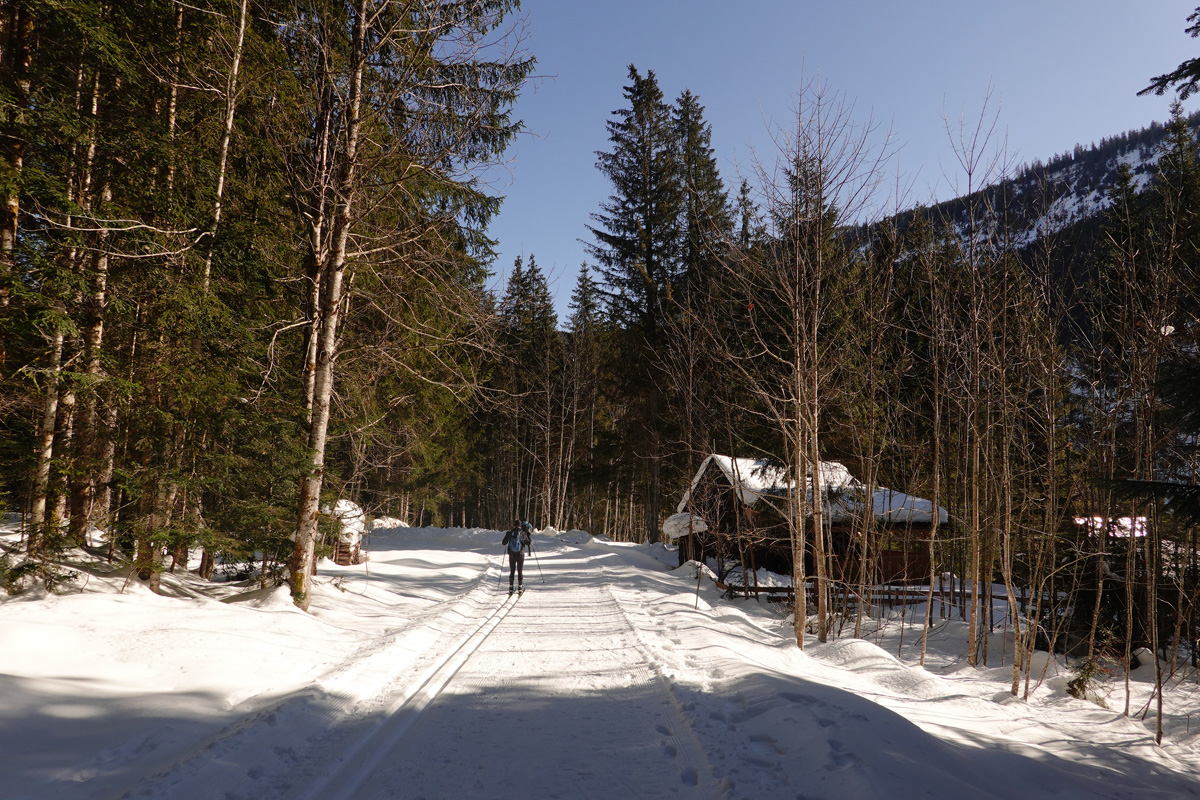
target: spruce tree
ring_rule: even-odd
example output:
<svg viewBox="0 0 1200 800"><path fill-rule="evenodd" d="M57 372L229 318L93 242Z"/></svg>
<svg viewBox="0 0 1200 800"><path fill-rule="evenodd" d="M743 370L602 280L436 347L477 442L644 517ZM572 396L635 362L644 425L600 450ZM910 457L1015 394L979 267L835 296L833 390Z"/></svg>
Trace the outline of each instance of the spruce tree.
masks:
<svg viewBox="0 0 1200 800"><path fill-rule="evenodd" d="M704 120L704 108L695 95L686 90L679 96L673 111L679 146L682 196L681 211L682 246L681 261L690 285L702 289L711 283L719 266L720 249L731 234L733 226L727 193L721 179L711 144L711 125Z"/></svg>
<svg viewBox="0 0 1200 800"><path fill-rule="evenodd" d="M601 311L599 295L599 287L592 275L589 266L584 262L580 268L572 294L569 306L571 313L569 320L569 330L573 335L592 337L597 335L601 322Z"/></svg>
<svg viewBox="0 0 1200 800"><path fill-rule="evenodd" d="M624 326L636 328L653 342L683 269L681 218L683 190L677 130L653 71L640 75L634 65L629 66L630 83L623 92L629 106L616 112L607 125L612 151L598 153L597 167L612 182L613 194L592 217L598 226L588 226L597 240L587 249L598 262L615 318Z"/></svg>
<svg viewBox="0 0 1200 800"><path fill-rule="evenodd" d="M707 329L729 318L722 312L724 275L721 260L732 235L731 209L711 145L711 126L704 118L704 109L696 96L686 89L679 97L673 109L679 147L683 201L681 205L682 263L686 279L684 296L680 298L680 312L671 319L669 350L671 407L679 420L679 441L687 457L672 460L685 476L693 474L723 428L720 417L730 412L727 404L716 401L723 381L720 367L703 340L713 333Z"/></svg>
<svg viewBox="0 0 1200 800"><path fill-rule="evenodd" d="M598 153L597 166L610 181L614 192L592 218L598 225L590 228L597 241L588 247L606 284L604 292L613 320L622 332L617 354L621 366L614 365L625 413L619 424L624 459L635 472L627 477L641 486L644 538L657 535L660 512L660 488L668 439L666 399L663 392L664 370L659 355L666 337L666 321L673 312L683 278L683 185L678 142L678 130L652 70L643 77L633 65L629 66L630 84L625 87L626 108L618 110L607 124L612 150Z"/></svg>
<svg viewBox="0 0 1200 800"><path fill-rule="evenodd" d="M497 514L533 519L547 513L551 497L557 486L556 475L557 451L552 435L559 414L561 347L553 303L545 278L532 255L527 261L517 257L500 304L500 364L491 387L499 396L495 415L499 423L493 435L495 471L500 483Z"/></svg>
<svg viewBox="0 0 1200 800"><path fill-rule="evenodd" d="M1200 88L1200 57L1186 60L1170 72L1153 78L1150 85L1137 94L1142 95L1152 93L1162 96L1168 89L1174 87L1180 100L1186 100ZM1186 19L1191 24L1184 30L1193 38L1200 37L1200 6Z"/></svg>
<svg viewBox="0 0 1200 800"><path fill-rule="evenodd" d="M583 507L581 522L587 531L594 531L597 497L596 490L603 487L597 476L596 454L598 439L601 434L604 350L606 340L598 287L586 263L581 266L571 298L565 366L567 385L572 399L573 439L574 443L572 468L576 475L573 481L575 502Z"/></svg>

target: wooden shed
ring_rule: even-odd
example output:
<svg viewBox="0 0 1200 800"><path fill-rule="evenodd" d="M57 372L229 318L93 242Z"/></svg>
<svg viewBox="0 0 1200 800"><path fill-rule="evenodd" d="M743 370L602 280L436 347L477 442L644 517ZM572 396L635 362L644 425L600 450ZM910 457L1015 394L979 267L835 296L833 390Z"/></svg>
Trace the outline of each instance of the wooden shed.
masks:
<svg viewBox="0 0 1200 800"><path fill-rule="evenodd" d="M677 512L664 526L664 533L678 545L679 562L715 560L721 573L725 564L745 564L749 570L762 569L785 575L792 574L793 557L788 521L793 493L797 490L786 469L765 459L746 459L712 454L704 460L677 506ZM834 579L856 580L860 547L854 546L869 504L872 526L885 546L875 548L872 559L877 568L874 577L879 583L925 581L931 571L927 541L934 513L932 501L883 487L868 488L854 477L842 463L830 461L820 463L821 500L831 548ZM806 552L806 574L812 574L812 552ZM941 525L949 518L945 509L937 508ZM811 482L806 480L806 493L811 500Z"/></svg>

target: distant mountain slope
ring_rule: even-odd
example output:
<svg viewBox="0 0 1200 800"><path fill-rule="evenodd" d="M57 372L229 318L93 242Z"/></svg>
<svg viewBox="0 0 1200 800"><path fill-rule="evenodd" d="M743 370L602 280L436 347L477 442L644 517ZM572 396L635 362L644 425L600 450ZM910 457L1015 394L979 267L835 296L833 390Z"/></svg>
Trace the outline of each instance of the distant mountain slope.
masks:
<svg viewBox="0 0 1200 800"><path fill-rule="evenodd" d="M963 234L968 230L970 209L1003 209L997 218L981 224L977 215L977 230L984 236L1006 235L1013 246L1023 249L1047 234L1064 234L1086 250L1090 248L1090 231L1096 230L1099 217L1109 204L1108 195L1114 184L1119 164L1129 164L1138 190L1143 192L1152 180L1167 132L1166 124L1155 122L1147 128L1110 137L1090 146L1077 145L1072 152L1056 156L1046 163L1036 160L1013 175L971 195L943 202L926 210L933 218L950 222ZM1192 130L1200 129L1200 111L1187 118ZM899 215L897 220L903 227L915 211Z"/></svg>

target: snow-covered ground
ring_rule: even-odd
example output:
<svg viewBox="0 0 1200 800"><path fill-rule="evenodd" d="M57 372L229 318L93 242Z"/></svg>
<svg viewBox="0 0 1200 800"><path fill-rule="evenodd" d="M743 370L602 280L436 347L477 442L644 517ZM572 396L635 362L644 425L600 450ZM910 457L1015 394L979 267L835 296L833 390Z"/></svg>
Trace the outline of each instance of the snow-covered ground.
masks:
<svg viewBox="0 0 1200 800"><path fill-rule="evenodd" d="M892 623L870 637L796 647L788 620L771 604L726 600L691 568L670 570L671 551L605 542L577 533L535 536L536 558L526 562L524 597L508 599L498 532L481 530L399 529L372 533L369 562L348 568L322 563L310 615L294 609L284 589L202 583L190 574L164 575L165 596L153 595L122 569L92 560L83 578L56 595L0 596L0 797L5 798L626 798L1200 798L1199 692L1194 675L1168 689L1168 740L1156 748L1149 724L1066 695L1068 673L1052 664L1029 702L1011 698L999 640L992 649L994 666L981 670L965 665L961 622L939 624L925 669L915 665L920 628ZM1147 674L1134 681L1134 709L1148 701ZM1123 688L1114 683L1110 706L1124 708ZM12 550L16 536L4 534L0 543Z"/></svg>

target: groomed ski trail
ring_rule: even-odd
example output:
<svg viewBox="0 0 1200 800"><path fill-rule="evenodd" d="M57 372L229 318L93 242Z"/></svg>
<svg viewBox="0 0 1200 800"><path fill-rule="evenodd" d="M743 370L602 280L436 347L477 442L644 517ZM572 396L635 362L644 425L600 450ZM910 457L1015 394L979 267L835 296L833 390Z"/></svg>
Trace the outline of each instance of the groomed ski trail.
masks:
<svg viewBox="0 0 1200 800"><path fill-rule="evenodd" d="M609 585L616 577L597 564L593 554L561 546L540 554L540 574L526 581L526 592L509 595L493 577L504 565L491 557L469 591L411 621L319 679L310 687L233 725L190 753L160 765L154 774L101 797L158 800L202 795L237 800L368 800L372 798L546 798L721 797L702 749ZM383 694L370 699L361 694L363 674Z"/></svg>
<svg viewBox="0 0 1200 800"><path fill-rule="evenodd" d="M440 658L424 679L412 686L387 709L378 725L344 752L335 768L327 771L301 794L302 800L323 800L330 797L357 797L359 787L375 768L385 759L430 703L435 700L463 665L495 629L516 603L517 595L509 595L502 605L485 617L463 642Z"/></svg>
<svg viewBox="0 0 1200 800"><path fill-rule="evenodd" d="M324 770L330 752L347 755L380 725L380 708L396 709L424 686L496 616L498 608L491 577L499 569L498 560L490 561L464 592L421 612L394 631L358 649L354 656L317 677L313 683L234 723L196 747L157 765L150 774L120 788L95 788L90 797L129 800L171 800L176 797L209 796L227 799L293 797L297 772L310 782L313 769ZM196 786L208 787L197 795Z"/></svg>
<svg viewBox="0 0 1200 800"><path fill-rule="evenodd" d="M542 560L545 583L532 583L490 632L480 639L443 688L416 712L394 725L385 724L368 747L375 755L360 761L343 761L334 780L322 780L302 796L344 800L352 798L527 797L547 798L718 797L711 771L699 745L606 583L608 575L581 558L561 552Z"/></svg>

